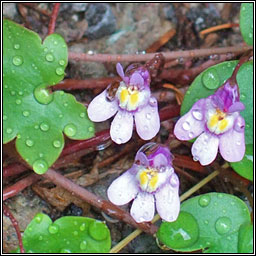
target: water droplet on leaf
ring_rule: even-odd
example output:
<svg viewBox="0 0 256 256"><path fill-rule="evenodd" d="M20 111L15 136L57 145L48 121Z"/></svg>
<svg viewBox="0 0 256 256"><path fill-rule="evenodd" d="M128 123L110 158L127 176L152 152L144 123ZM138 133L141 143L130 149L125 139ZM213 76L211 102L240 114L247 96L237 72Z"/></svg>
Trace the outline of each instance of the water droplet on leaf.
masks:
<svg viewBox="0 0 256 256"><path fill-rule="evenodd" d="M59 75L63 75L64 73L64 69L60 67L56 68L56 74Z"/></svg>
<svg viewBox="0 0 256 256"><path fill-rule="evenodd" d="M37 101L42 104L48 104L53 100L54 94L49 92L50 91L42 86L38 86L34 91L34 95Z"/></svg>
<svg viewBox="0 0 256 256"><path fill-rule="evenodd" d="M149 121L151 119L151 115L152 114L148 113L147 112L146 117Z"/></svg>
<svg viewBox="0 0 256 256"><path fill-rule="evenodd" d="M7 116L5 115L3 115L3 119L4 121L7 120Z"/></svg>
<svg viewBox="0 0 256 256"><path fill-rule="evenodd" d="M82 250L86 250L87 246L87 241L85 240L81 242L80 245L80 249Z"/></svg>
<svg viewBox="0 0 256 256"><path fill-rule="evenodd" d="M43 122L43 123L40 124L40 129L43 131L48 131L49 129L49 125L48 124Z"/></svg>
<svg viewBox="0 0 256 256"><path fill-rule="evenodd" d="M85 113L83 111L81 114L80 112L80 117L83 118L85 117Z"/></svg>
<svg viewBox="0 0 256 256"><path fill-rule="evenodd" d="M20 45L19 44L15 44L14 47L14 49L19 49L20 47Z"/></svg>
<svg viewBox="0 0 256 256"><path fill-rule="evenodd" d="M51 224L48 229L49 233L54 234L58 233L59 229L59 227L55 224Z"/></svg>
<svg viewBox="0 0 256 256"><path fill-rule="evenodd" d="M49 62L50 62L54 61L54 57L51 53L47 53L49 54L46 54L45 59Z"/></svg>
<svg viewBox="0 0 256 256"><path fill-rule="evenodd" d="M45 173L48 169L48 165L45 160L41 159L36 160L33 164L33 169L37 174L41 174Z"/></svg>
<svg viewBox="0 0 256 256"><path fill-rule="evenodd" d="M42 216L41 215L37 215L35 218L35 220L37 223L41 223L42 219Z"/></svg>
<svg viewBox="0 0 256 256"><path fill-rule="evenodd" d="M232 223L230 219L231 218L225 217L222 217L218 218L218 219L215 224L215 228L217 232L221 235L227 233L231 228Z"/></svg>
<svg viewBox="0 0 256 256"><path fill-rule="evenodd" d="M24 117L28 117L30 114L30 112L28 111L23 111L23 115Z"/></svg>
<svg viewBox="0 0 256 256"><path fill-rule="evenodd" d="M15 66L19 66L23 64L23 60L22 56L14 56L13 59L13 63Z"/></svg>
<svg viewBox="0 0 256 256"><path fill-rule="evenodd" d="M16 102L17 105L20 105L22 101L19 99L17 99Z"/></svg>
<svg viewBox="0 0 256 256"><path fill-rule="evenodd" d="M80 230L83 231L85 230L86 226L85 222L84 224L83 222L80 226Z"/></svg>
<svg viewBox="0 0 256 256"><path fill-rule="evenodd" d="M61 248L60 253L70 253L72 252L68 249L62 249Z"/></svg>
<svg viewBox="0 0 256 256"><path fill-rule="evenodd" d="M211 199L210 195L202 195L201 197L200 195L199 201L199 205L202 207L204 207L208 206L211 200Z"/></svg>
<svg viewBox="0 0 256 256"><path fill-rule="evenodd" d="M35 144L34 143L31 139L27 139L26 141L26 145L30 147L31 147Z"/></svg>
<svg viewBox="0 0 256 256"><path fill-rule="evenodd" d="M53 145L56 149L57 148L61 147L61 142L59 140L55 140L53 141Z"/></svg>
<svg viewBox="0 0 256 256"><path fill-rule="evenodd" d="M60 60L59 63L62 67L63 66L65 65L65 60Z"/></svg>
<svg viewBox="0 0 256 256"><path fill-rule="evenodd" d="M108 234L108 230L104 224L100 222L94 221L96 222L91 223L89 227L89 235L94 239L98 241L100 241L106 239Z"/></svg>
<svg viewBox="0 0 256 256"><path fill-rule="evenodd" d="M219 86L220 82L219 77L217 71L213 68L208 69L210 70L205 71L205 72L202 77L202 79L204 86L208 88L209 89L215 89Z"/></svg>
<svg viewBox="0 0 256 256"><path fill-rule="evenodd" d="M14 131L10 128L7 128L6 131L9 135L10 134Z"/></svg>
<svg viewBox="0 0 256 256"><path fill-rule="evenodd" d="M77 130L76 126L73 124L69 124L64 127L64 132L67 136L71 137L75 135Z"/></svg>

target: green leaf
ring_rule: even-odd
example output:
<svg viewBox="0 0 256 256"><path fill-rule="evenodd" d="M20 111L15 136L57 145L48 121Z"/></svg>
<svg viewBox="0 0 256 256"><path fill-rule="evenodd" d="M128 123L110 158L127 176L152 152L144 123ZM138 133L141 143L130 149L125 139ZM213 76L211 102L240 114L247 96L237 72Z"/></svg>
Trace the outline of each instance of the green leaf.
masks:
<svg viewBox="0 0 256 256"><path fill-rule="evenodd" d="M229 78L230 78L238 61L227 61L213 66L207 69L197 76L187 91L183 100L181 108L181 116L188 112L195 102L202 98L205 98L211 95ZM240 68L237 75L237 80L240 92L240 100L245 104L245 110L240 113L244 118L246 123L245 132L245 140L246 144L252 144L253 138L253 78L253 65L252 60L243 64Z"/></svg>
<svg viewBox="0 0 256 256"><path fill-rule="evenodd" d="M30 253L105 253L109 252L111 245L110 231L104 223L87 217L74 217L70 216L59 218L53 224L51 219L46 214L38 213L29 224L24 232L23 241L25 252ZM19 252L18 248L15 252Z"/></svg>
<svg viewBox="0 0 256 256"><path fill-rule="evenodd" d="M230 164L235 171L240 175L252 181L253 181L253 146L252 144L248 144L247 146L246 144L246 150L244 158L241 161L237 162L230 163Z"/></svg>
<svg viewBox="0 0 256 256"><path fill-rule="evenodd" d="M176 221L174 222L163 222L158 230L157 235L158 239L170 248L175 249L185 248L190 246L194 244L197 240L199 235L199 229L198 224L195 218L190 213L181 211Z"/></svg>
<svg viewBox="0 0 256 256"><path fill-rule="evenodd" d="M245 42L249 45L253 45L253 37L254 39L253 33L254 29L253 28L253 3L243 3L241 4L240 15L240 27L241 33Z"/></svg>
<svg viewBox="0 0 256 256"><path fill-rule="evenodd" d="M253 253L253 225L250 223L246 223L240 226L239 232L238 239L239 237L238 246L238 253Z"/></svg>
<svg viewBox="0 0 256 256"><path fill-rule="evenodd" d="M68 138L81 140L89 138L94 135L94 127L92 122L88 118L86 109L82 104L77 102L73 96L62 91L52 93L49 87L61 81L65 75L64 71L68 62L68 57L67 46L63 38L57 34L53 34L49 36L42 42L39 35L5 18L3 28L3 107L3 142L7 143L17 137L16 143L16 147L19 153L34 170L36 173L43 174L54 163L60 154L64 146L64 142L63 131Z"/></svg>
<svg viewBox="0 0 256 256"><path fill-rule="evenodd" d="M157 234L158 239L172 249L183 252L190 251L194 251L202 249L207 253L236 253L238 249L238 233L241 225L250 221L250 214L248 208L244 202L238 198L232 195L221 193L209 193L189 199L182 203L181 208L182 218L170 223L166 222L162 223ZM179 239L178 248L173 241L175 238ZM193 238L194 243L187 243L187 239ZM185 211L188 215L183 215ZM181 234L179 238L177 234ZM196 240L196 234L198 235ZM181 238L183 235L183 241Z"/></svg>

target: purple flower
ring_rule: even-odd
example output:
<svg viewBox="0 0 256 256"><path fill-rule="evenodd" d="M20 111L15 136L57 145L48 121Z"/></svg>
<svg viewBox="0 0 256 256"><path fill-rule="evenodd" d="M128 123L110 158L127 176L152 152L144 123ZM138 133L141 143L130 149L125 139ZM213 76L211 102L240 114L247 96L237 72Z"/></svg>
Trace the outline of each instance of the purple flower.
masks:
<svg viewBox="0 0 256 256"><path fill-rule="evenodd" d="M135 119L136 129L139 136L144 140L148 140L154 137L158 132L160 128L160 120L158 110L157 101L151 94L149 86L150 82L150 75L147 69L143 66L130 65L126 70L125 74L120 63L116 65L117 72L122 79L122 81L113 84L92 100L88 107L88 115L91 120L95 122L99 122L107 120L116 114L111 124L110 133L112 140L119 144L125 143L130 139L132 135L134 119Z"/></svg>
<svg viewBox="0 0 256 256"><path fill-rule="evenodd" d="M192 107L189 112L179 119L174 128L174 133L177 138L181 140L189 140L199 136L192 146L192 154L195 161L199 160L202 165L207 165L214 161L216 157L219 148L221 155L226 161L235 162L242 160L245 152L244 129L245 125L245 121L240 115L240 111L244 110L244 105L240 101L238 85L231 86L228 79L225 84L221 87L212 95L196 102Z"/></svg>
<svg viewBox="0 0 256 256"><path fill-rule="evenodd" d="M147 143L137 152L133 166L118 178L112 182L107 192L109 200L116 205L124 205L134 199L130 211L131 215L135 220L137 222L151 221L153 219L155 211L155 202L156 204L156 208L160 216L163 220L171 222L176 220L178 216L180 208L179 191L179 180L177 175L176 175L172 166L172 156L168 148L152 143Z"/></svg>

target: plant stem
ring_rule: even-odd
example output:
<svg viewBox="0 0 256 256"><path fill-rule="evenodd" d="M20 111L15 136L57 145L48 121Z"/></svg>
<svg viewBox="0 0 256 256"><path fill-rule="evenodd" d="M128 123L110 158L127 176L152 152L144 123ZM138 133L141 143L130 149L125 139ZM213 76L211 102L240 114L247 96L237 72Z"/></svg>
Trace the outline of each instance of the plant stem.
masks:
<svg viewBox="0 0 256 256"><path fill-rule="evenodd" d="M32 174L30 175L15 183L15 184L8 187L3 190L3 201L4 201L16 195L27 187L31 185L41 178L42 177L36 174Z"/></svg>
<svg viewBox="0 0 256 256"><path fill-rule="evenodd" d="M56 21L58 14L59 9L60 7L60 3L54 3L54 5L50 20L48 28L48 35L52 34L53 33L54 33Z"/></svg>
<svg viewBox="0 0 256 256"><path fill-rule="evenodd" d="M14 216L12 214L10 210L6 204L3 204L3 212L5 216L9 218L12 223L12 224L15 229L19 243L20 251L20 253L25 253L25 250L24 249L21 235L18 223Z"/></svg>
<svg viewBox="0 0 256 256"><path fill-rule="evenodd" d="M208 28L201 31L200 30L200 34L199 32L200 36L202 36L209 33L217 31L224 29L235 27L239 27L239 24L233 23L235 24L231 23L227 23L227 24L218 25L213 27Z"/></svg>
<svg viewBox="0 0 256 256"><path fill-rule="evenodd" d="M190 196L195 192L206 184L214 178L220 173L217 170L215 171L209 175L204 179L197 184L182 195L180 196L180 200L181 202L188 198ZM138 229L136 230L130 234L124 239L111 249L109 253L116 253L120 251L123 248L131 241L137 237L138 235L142 233L142 230L138 230ZM152 223L154 223L160 219L160 217L157 213L152 221Z"/></svg>
<svg viewBox="0 0 256 256"><path fill-rule="evenodd" d="M87 54L83 53L69 52L69 59L97 62L137 62L148 61L155 57L155 53L143 54ZM190 57L191 58L211 55L216 54L237 53L241 53L254 48L251 46L246 46L237 46L217 48L202 49L188 50L184 51L162 52L163 56L167 60L182 58L186 58Z"/></svg>
<svg viewBox="0 0 256 256"><path fill-rule="evenodd" d="M27 170L30 169L24 165L20 163L13 163L3 168L3 176L4 178L16 175L22 173Z"/></svg>
<svg viewBox="0 0 256 256"><path fill-rule="evenodd" d="M109 215L122 221L123 221L152 235L157 231L157 227L148 222L149 223L137 223L131 216L131 215L122 209L106 200L104 200L85 189L76 184L70 180L66 178L52 169L49 169L46 173L42 175L45 178L52 181L53 183L62 187L72 193L75 194L88 203L93 206L96 207L104 212Z"/></svg>

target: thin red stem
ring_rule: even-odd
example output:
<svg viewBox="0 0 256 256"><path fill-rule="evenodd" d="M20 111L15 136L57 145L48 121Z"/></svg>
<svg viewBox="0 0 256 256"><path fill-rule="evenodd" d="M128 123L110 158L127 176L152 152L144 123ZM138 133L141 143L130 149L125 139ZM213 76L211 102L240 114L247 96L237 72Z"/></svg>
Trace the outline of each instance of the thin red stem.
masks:
<svg viewBox="0 0 256 256"><path fill-rule="evenodd" d="M53 33L54 33L56 21L58 14L59 9L60 7L60 3L55 3L53 9L51 16L51 17L48 28L48 35L52 34Z"/></svg>
<svg viewBox="0 0 256 256"><path fill-rule="evenodd" d="M28 168L24 165L23 165L20 163L13 163L3 168L3 176L4 178L16 175L22 173L27 170L30 168Z"/></svg>
<svg viewBox="0 0 256 256"><path fill-rule="evenodd" d="M23 190L34 183L40 179L40 176L36 174L32 174L24 178L13 185L12 185L8 187L3 190L3 201L4 201L16 195Z"/></svg>
<svg viewBox="0 0 256 256"><path fill-rule="evenodd" d="M62 187L74 194L75 194L88 203L93 206L103 211L107 214L122 221L123 221L152 235L157 231L157 227L149 222L139 223L135 222L131 215L122 209L106 200L104 200L85 189L74 183L70 180L66 178L52 169L49 169L46 173L42 175L47 179L52 181L53 183Z"/></svg>
<svg viewBox="0 0 256 256"><path fill-rule="evenodd" d="M3 212L5 216L9 218L12 223L12 224L15 229L19 243L20 251L20 253L25 253L25 250L24 249L21 235L18 223L14 216L12 214L10 210L6 204L3 204Z"/></svg>
<svg viewBox="0 0 256 256"><path fill-rule="evenodd" d="M156 53L142 54L87 54L83 53L69 52L69 59L97 62L137 62L148 61L154 58L155 54ZM252 46L246 46L237 46L217 48L201 49L190 50L184 51L162 52L162 53L166 61L167 60L182 58L191 58L205 56L209 56L214 54L237 53L241 53L253 49Z"/></svg>

